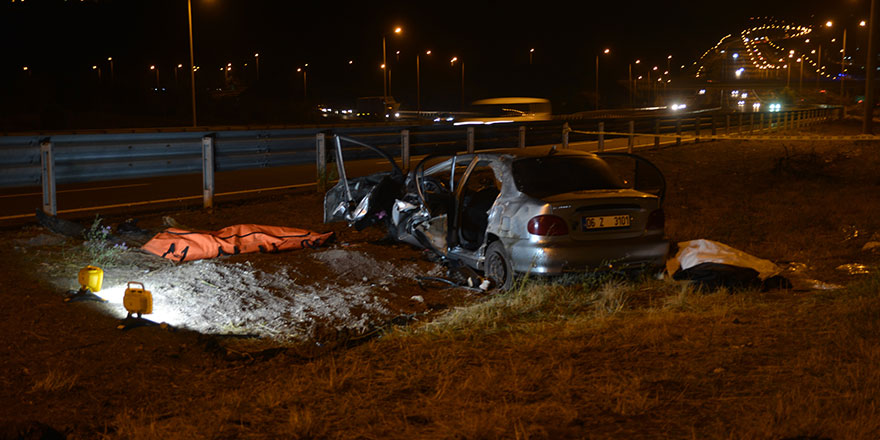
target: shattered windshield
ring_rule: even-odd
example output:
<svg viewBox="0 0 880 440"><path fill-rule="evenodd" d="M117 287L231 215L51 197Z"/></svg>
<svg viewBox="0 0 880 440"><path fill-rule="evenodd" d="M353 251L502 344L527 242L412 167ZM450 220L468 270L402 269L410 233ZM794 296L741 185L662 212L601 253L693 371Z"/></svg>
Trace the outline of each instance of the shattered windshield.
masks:
<svg viewBox="0 0 880 440"><path fill-rule="evenodd" d="M575 191L607 189L619 189L624 187L617 177L603 160L594 157L578 156L545 156L517 160L513 164L513 177L518 190L532 197L538 198Z"/></svg>

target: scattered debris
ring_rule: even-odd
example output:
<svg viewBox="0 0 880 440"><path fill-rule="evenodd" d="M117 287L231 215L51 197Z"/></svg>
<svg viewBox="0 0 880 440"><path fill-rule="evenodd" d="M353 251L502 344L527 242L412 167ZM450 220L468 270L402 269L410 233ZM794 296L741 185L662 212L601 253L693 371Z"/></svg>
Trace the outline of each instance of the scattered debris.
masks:
<svg viewBox="0 0 880 440"><path fill-rule="evenodd" d="M845 264L836 267L837 270L846 272L850 275L856 275L869 274L870 272L869 268L863 264L855 263L851 263Z"/></svg>
<svg viewBox="0 0 880 440"><path fill-rule="evenodd" d="M875 249L880 249L880 241L870 241L866 243L865 244L861 249L863 251L875 251L876 253Z"/></svg>

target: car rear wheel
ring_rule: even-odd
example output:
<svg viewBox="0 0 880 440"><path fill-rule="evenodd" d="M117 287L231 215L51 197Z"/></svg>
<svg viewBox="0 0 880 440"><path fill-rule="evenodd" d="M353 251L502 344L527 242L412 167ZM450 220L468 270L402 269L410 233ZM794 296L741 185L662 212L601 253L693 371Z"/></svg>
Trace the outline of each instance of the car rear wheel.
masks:
<svg viewBox="0 0 880 440"><path fill-rule="evenodd" d="M495 241L488 245L486 252L486 257L484 269L484 275L492 281L494 287L503 290L509 290L513 284L513 277L514 273L510 259L501 241Z"/></svg>

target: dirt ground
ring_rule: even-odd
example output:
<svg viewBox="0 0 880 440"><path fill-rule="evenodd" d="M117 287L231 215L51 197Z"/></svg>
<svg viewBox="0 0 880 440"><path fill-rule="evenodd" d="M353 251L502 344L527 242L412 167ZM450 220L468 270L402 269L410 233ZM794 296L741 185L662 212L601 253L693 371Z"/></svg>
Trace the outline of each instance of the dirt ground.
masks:
<svg viewBox="0 0 880 440"><path fill-rule="evenodd" d="M76 289L76 272L90 262L82 241L57 234L35 224L0 230L2 304L0 308L0 390L0 439L29 430L51 432L41 421L71 438L94 438L107 434L114 415L152 402L154 398L190 400L213 387L236 386L237 370L285 351L289 362L305 362L332 351L344 350L372 337L390 323L418 325L452 307L476 302L490 294L419 281L419 277L443 277L443 269L421 251L382 240L385 232L374 229L358 232L342 224L321 223L321 195L303 191L220 204L209 214L197 208L106 215L101 222L114 226L133 216L139 227L151 232L161 231L170 220L193 229L212 230L239 223L281 225L335 233L335 239L324 247L272 254L240 254L178 265L137 249L150 234L128 234L112 229L114 244L123 245L104 266L104 289L97 293L109 302L63 302L70 289ZM823 289L846 285L877 266L880 258L867 244L880 240L876 168L880 155L865 143L838 144L724 141L642 152L663 170L668 180L667 232L674 242L708 237L778 263L806 289ZM140 281L153 293L155 314L144 316L162 325L120 330L122 291L128 281ZM853 124L820 128L825 133L854 133ZM816 191L816 205L804 211L802 194ZM203 382L207 370L214 385ZM87 227L91 218L76 218Z"/></svg>

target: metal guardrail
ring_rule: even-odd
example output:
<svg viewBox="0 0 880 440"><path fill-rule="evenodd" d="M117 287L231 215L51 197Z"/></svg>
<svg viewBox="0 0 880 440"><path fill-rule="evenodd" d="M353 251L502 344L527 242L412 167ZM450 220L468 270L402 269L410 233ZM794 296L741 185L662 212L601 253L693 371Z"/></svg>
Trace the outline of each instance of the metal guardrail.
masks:
<svg viewBox="0 0 880 440"><path fill-rule="evenodd" d="M469 126L440 125L356 126L300 128L280 128L224 130L133 132L0 136L0 187L43 186L43 211L56 214L55 185L106 180L165 176L198 173L203 173L205 206L212 205L214 172L317 163L320 178L326 157L317 157L322 137L329 131L383 148L391 154L402 158L406 169L411 155L552 144L566 146L571 142L598 141L600 151L605 139L629 135L631 148L634 135L656 134L655 145L659 145L659 135L677 133L679 144L682 130L709 133L723 127L727 132L795 126L795 122L813 122L843 115L839 108L817 108L774 113L694 113L678 116L620 118L583 120L579 119ZM346 149L346 160L366 157L366 149Z"/></svg>

